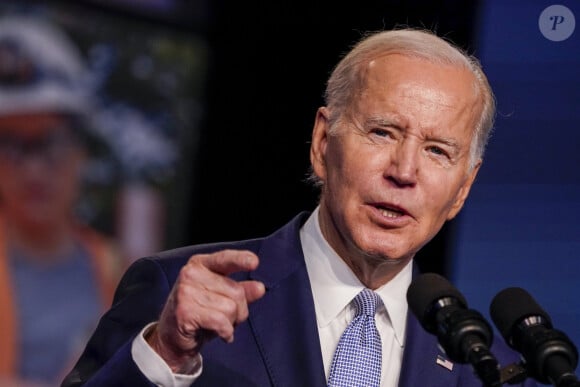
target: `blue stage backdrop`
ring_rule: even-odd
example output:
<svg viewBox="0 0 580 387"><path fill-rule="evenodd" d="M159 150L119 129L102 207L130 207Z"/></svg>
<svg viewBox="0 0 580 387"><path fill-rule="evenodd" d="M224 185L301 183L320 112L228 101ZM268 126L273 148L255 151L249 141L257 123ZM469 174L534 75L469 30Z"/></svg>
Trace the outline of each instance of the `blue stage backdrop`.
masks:
<svg viewBox="0 0 580 387"><path fill-rule="evenodd" d="M476 54L482 61L498 100L498 114L495 131L490 142L484 163L465 207L456 222L449 272L450 278L467 299L471 307L480 310L489 317L489 305L495 294L507 287L518 286L526 289L551 316L555 327L567 333L576 345L580 347L580 1L573 0L555 2L538 0L490 0L482 2L477 30Z"/></svg>

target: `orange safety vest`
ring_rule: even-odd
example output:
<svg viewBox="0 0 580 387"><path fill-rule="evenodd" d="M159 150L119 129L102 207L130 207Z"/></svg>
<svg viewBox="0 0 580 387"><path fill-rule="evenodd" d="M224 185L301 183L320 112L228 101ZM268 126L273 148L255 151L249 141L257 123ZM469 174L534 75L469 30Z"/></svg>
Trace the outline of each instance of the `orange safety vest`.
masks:
<svg viewBox="0 0 580 387"><path fill-rule="evenodd" d="M0 376L16 377L18 368L17 360L18 356L18 324L16 317L11 281L8 262L4 226L0 218L0 334L2 338L0 342ZM89 253L92 259L92 264L102 300L103 310L111 305L114 292L124 265L118 253L111 242L102 235L87 227L79 227L77 231L78 238Z"/></svg>

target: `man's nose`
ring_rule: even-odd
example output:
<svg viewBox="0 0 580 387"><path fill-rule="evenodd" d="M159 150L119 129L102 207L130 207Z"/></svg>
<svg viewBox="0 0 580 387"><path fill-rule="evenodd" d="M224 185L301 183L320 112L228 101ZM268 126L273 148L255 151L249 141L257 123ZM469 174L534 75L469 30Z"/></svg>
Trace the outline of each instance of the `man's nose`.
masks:
<svg viewBox="0 0 580 387"><path fill-rule="evenodd" d="M391 156L390 162L385 171L385 178L391 181L401 187L412 186L416 185L419 165L419 150L416 145L409 141L404 141L397 146Z"/></svg>

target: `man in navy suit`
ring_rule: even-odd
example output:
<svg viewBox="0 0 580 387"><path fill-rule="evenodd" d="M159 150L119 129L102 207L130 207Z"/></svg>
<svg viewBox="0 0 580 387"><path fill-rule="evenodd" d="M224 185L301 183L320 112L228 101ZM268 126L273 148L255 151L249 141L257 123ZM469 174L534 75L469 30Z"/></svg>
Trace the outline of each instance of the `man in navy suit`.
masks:
<svg viewBox="0 0 580 387"><path fill-rule="evenodd" d="M185 247L140 260L129 269L118 287L113 307L106 313L74 369L63 382L63 386L131 386L150 385L173 386L326 386L335 350L354 313L353 298L363 289L371 289L381 298L374 320L379 333L382 358L379 381L372 385L384 387L420 387L482 386L470 365L452 364L438 346L436 338L423 330L415 317L408 312L405 294L414 275L413 256L462 208L480 166L493 121L495 107L492 91L477 61L429 32L412 30L383 31L365 37L338 64L327 83L326 104L316 112L311 145L312 181L321 188L320 203L312 213L302 213L270 236L261 239ZM502 365L517 362L519 357L498 340L491 349Z"/></svg>

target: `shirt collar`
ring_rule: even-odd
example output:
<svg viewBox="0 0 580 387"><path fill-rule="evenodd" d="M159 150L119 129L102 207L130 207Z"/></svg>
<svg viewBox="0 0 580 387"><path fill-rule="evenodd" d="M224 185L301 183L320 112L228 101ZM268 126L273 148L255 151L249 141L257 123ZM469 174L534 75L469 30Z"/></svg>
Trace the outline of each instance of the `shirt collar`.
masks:
<svg viewBox="0 0 580 387"><path fill-rule="evenodd" d="M364 287L364 286L347 265L338 255L323 237L318 219L319 207L317 207L306 222L300 231L300 237L317 312L317 318L319 326L327 326L350 302ZM410 261L392 280L375 290L382 300L394 330L398 344L403 345L408 307L406 300L406 293L412 279L412 265Z"/></svg>

